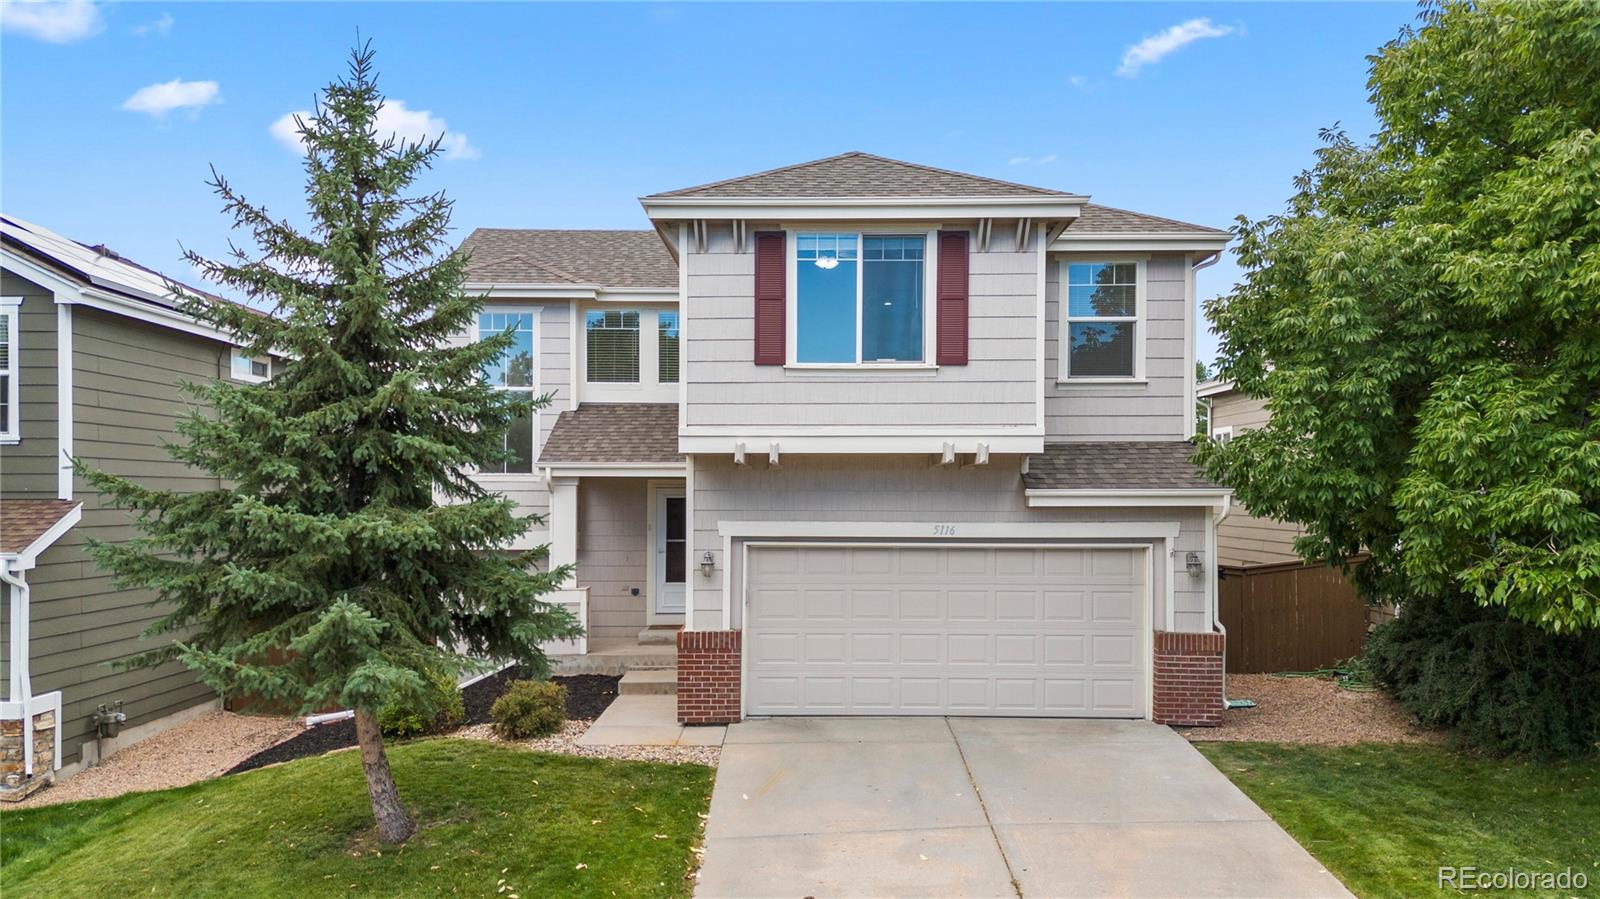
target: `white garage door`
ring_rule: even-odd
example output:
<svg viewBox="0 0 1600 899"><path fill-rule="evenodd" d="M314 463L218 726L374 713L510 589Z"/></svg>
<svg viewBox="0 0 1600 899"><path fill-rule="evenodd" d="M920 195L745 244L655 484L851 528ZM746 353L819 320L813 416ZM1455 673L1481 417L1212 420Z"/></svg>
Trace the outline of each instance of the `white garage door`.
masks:
<svg viewBox="0 0 1600 899"><path fill-rule="evenodd" d="M1071 547L855 546L763 546L748 549L746 622L746 707L750 715L938 715L1144 717L1147 591L1144 549Z"/></svg>

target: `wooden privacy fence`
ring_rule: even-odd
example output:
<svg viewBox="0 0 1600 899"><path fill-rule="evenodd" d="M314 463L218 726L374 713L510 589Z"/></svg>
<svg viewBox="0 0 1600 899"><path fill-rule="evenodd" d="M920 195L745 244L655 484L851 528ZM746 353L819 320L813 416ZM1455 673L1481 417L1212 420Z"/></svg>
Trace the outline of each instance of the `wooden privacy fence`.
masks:
<svg viewBox="0 0 1600 899"><path fill-rule="evenodd" d="M1219 567L1219 615L1227 631L1226 670L1230 673L1255 673L1308 670L1327 667L1359 653L1367 633L1367 606L1338 569L1293 562L1247 568Z"/></svg>

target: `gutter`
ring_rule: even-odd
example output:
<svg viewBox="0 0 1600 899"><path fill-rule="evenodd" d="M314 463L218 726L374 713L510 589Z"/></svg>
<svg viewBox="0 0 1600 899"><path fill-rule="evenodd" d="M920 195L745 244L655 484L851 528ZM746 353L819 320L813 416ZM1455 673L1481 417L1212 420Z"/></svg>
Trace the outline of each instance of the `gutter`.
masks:
<svg viewBox="0 0 1600 899"><path fill-rule="evenodd" d="M1223 711L1228 709L1226 663L1227 641L1227 631L1220 619L1220 588L1216 573L1217 564L1216 559L1216 528L1231 513L1232 497L1231 490L1212 514L1212 526L1209 532L1209 545L1207 554L1213 570L1211 580L1212 604L1212 623L1214 628L1224 636L1224 662L1222 675Z"/></svg>

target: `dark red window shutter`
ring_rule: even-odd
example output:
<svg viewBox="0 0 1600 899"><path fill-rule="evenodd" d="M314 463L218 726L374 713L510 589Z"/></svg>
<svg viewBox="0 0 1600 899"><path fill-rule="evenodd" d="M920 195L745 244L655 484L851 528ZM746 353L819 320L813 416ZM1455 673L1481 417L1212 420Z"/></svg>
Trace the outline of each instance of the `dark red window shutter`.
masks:
<svg viewBox="0 0 1600 899"><path fill-rule="evenodd" d="M966 365L968 360L969 282L968 231L944 231L939 233L936 294L937 308L936 363L942 365Z"/></svg>
<svg viewBox="0 0 1600 899"><path fill-rule="evenodd" d="M759 232L755 235L756 241L754 332L754 362L758 365L783 365L786 361L786 241L784 232Z"/></svg>

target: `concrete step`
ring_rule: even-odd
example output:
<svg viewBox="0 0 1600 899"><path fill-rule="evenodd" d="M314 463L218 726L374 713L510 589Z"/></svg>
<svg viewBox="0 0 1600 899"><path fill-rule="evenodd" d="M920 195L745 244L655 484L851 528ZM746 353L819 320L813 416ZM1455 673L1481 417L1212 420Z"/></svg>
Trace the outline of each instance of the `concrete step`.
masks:
<svg viewBox="0 0 1600 899"><path fill-rule="evenodd" d="M676 645L677 634L681 628L677 627L647 627L638 634L638 645Z"/></svg>
<svg viewBox="0 0 1600 899"><path fill-rule="evenodd" d="M633 668L623 675L619 683L619 695L676 695L677 668Z"/></svg>

